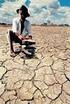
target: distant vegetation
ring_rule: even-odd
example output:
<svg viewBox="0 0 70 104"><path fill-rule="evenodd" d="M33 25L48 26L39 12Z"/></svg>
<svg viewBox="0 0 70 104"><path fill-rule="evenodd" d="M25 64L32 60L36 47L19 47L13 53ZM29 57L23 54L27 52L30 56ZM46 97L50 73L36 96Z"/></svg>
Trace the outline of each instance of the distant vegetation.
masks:
<svg viewBox="0 0 70 104"><path fill-rule="evenodd" d="M50 23L52 24L44 23L40 25L47 26L65 26L69 27L70 25L68 24L56 24Z"/></svg>
<svg viewBox="0 0 70 104"><path fill-rule="evenodd" d="M0 23L0 25L6 25L7 26L12 24Z"/></svg>
<svg viewBox="0 0 70 104"><path fill-rule="evenodd" d="M47 26L70 26L69 24L57 24L53 23L49 20L48 19L47 23L43 23L42 25Z"/></svg>
<svg viewBox="0 0 70 104"><path fill-rule="evenodd" d="M65 26L70 27L70 25L66 24L58 24L48 23L45 23L41 24L31 24L34 26L38 26L36 25L41 26ZM7 26L12 24L0 23L0 25L7 25Z"/></svg>

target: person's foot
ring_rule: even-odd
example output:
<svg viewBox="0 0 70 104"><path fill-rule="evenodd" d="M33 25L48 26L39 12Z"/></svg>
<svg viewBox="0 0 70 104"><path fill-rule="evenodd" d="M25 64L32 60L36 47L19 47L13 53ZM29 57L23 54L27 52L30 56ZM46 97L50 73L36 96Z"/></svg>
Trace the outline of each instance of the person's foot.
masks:
<svg viewBox="0 0 70 104"><path fill-rule="evenodd" d="M11 52L10 55L11 57L15 57L17 55L13 52Z"/></svg>
<svg viewBox="0 0 70 104"><path fill-rule="evenodd" d="M18 54L22 51L20 50L22 49L18 48L16 50L15 48L15 53Z"/></svg>
<svg viewBox="0 0 70 104"><path fill-rule="evenodd" d="M22 52L20 54L19 52L19 56L22 58L25 58L25 54Z"/></svg>

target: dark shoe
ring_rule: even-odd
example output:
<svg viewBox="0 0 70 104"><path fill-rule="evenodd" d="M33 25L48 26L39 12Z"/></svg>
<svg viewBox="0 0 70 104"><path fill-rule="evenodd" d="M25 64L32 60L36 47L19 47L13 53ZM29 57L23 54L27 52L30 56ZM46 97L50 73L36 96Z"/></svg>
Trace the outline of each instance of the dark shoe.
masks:
<svg viewBox="0 0 70 104"><path fill-rule="evenodd" d="M18 54L21 52L21 49L19 48L15 50L15 53Z"/></svg>

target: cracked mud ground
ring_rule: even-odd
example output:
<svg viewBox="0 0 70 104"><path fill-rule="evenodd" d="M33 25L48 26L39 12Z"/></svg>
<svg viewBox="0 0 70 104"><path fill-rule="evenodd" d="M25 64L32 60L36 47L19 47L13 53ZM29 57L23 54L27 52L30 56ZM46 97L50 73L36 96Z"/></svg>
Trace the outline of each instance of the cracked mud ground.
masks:
<svg viewBox="0 0 70 104"><path fill-rule="evenodd" d="M10 27L4 26L0 26L0 104L70 104L70 27L57 27L47 26L49 27L41 26L32 26L32 31L33 37L36 42L36 50L35 57L30 59L24 58L26 59L21 59L19 55L18 54L15 58L11 58L10 56L9 47L8 43L6 39L7 31L8 28L12 28Z"/></svg>

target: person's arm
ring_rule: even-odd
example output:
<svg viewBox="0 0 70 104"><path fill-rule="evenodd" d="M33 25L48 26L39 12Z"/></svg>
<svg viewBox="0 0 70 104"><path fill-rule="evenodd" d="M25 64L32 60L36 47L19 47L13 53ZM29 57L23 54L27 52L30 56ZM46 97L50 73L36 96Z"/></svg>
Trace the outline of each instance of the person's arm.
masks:
<svg viewBox="0 0 70 104"><path fill-rule="evenodd" d="M29 21L26 21L25 28L26 26L26 33L28 34L24 35L22 33L23 39L22 37L23 40L32 39L31 30L31 25Z"/></svg>
<svg viewBox="0 0 70 104"><path fill-rule="evenodd" d="M28 39L32 39L31 29L31 25L29 21L28 23L28 27L27 25L28 32L28 36L27 34Z"/></svg>
<svg viewBox="0 0 70 104"><path fill-rule="evenodd" d="M12 31L18 36L19 35L18 32L17 27L18 29L17 24L17 23L16 19L13 19L12 27Z"/></svg>
<svg viewBox="0 0 70 104"><path fill-rule="evenodd" d="M12 31L16 34L15 35L19 36L17 37L22 40L23 38L21 34L19 34L17 28L18 30L18 25L16 19L13 19L12 27Z"/></svg>

